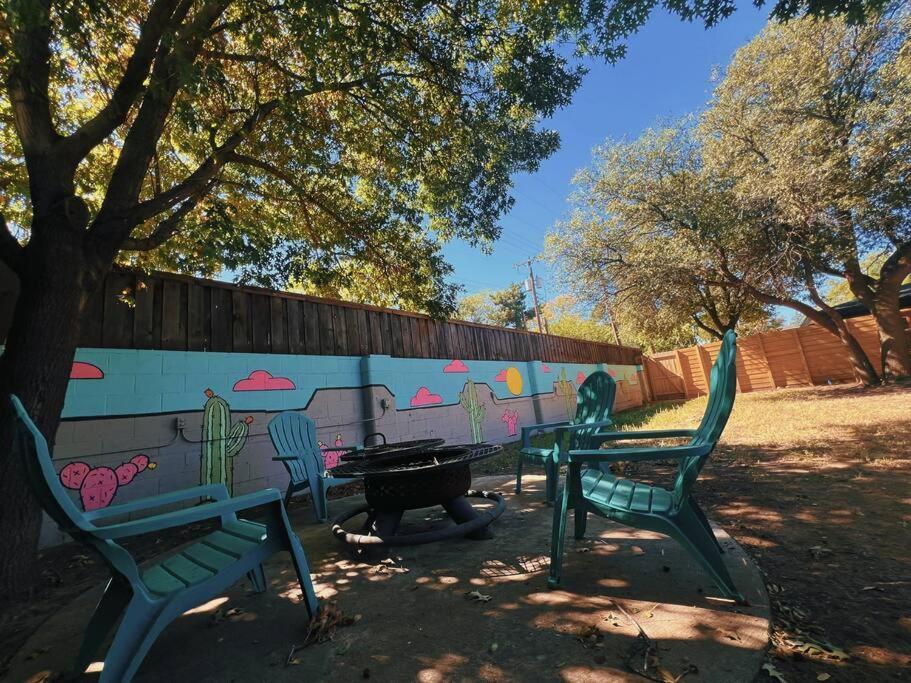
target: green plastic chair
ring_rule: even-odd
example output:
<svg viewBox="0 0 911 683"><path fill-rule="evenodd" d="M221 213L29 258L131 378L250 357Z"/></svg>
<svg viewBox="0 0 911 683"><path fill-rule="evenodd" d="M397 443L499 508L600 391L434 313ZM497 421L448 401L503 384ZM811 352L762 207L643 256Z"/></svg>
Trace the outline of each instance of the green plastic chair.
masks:
<svg viewBox="0 0 911 683"><path fill-rule="evenodd" d="M327 493L330 488L358 480L354 478L335 478L327 475L324 461L318 443L315 426L312 420L302 413L293 411L284 411L271 420L268 426L269 435L278 454L272 460L282 462L288 471L289 481L285 497L285 505L288 506L294 493L308 489L311 493L315 514L319 522L325 522L328 517ZM333 450L358 451L359 447L334 447Z"/></svg>
<svg viewBox="0 0 911 683"><path fill-rule="evenodd" d="M584 537L589 512L632 527L662 533L675 539L689 551L713 578L725 597L742 602L743 597L735 586L722 559L723 550L703 512L692 495L691 491L707 459L714 449L732 410L736 392L736 335L730 330L725 335L711 374L710 394L704 417L697 429L599 433L594 437L606 441L686 437L691 440L687 445L654 447L635 447L592 450L569 450L565 455L556 451L554 461L568 465L560 502L555 506L550 569L548 585L553 588L560 583L568 507L574 507L575 539ZM615 476L606 471L610 462L633 461L679 460L678 474L671 490Z"/></svg>
<svg viewBox="0 0 911 683"><path fill-rule="evenodd" d="M204 604L247 575L258 593L267 588L262 562L282 550L290 552L310 619L317 613L317 602L304 552L290 526L278 490L268 489L231 499L223 483L200 486L83 513L74 503L60 482L45 440L16 396L10 397L16 416L16 448L23 449L29 482L45 512L72 538L98 552L108 566L112 576L90 620L75 665L79 674L91 663L119 620L112 643L105 656L100 681L126 683L132 679L152 644L166 625L189 609ZM139 535L172 528L210 519L220 519L220 528L174 555L139 568L131 553L116 541ZM128 516L181 502L201 499L215 499L200 505L105 525L96 523L114 516ZM259 507L266 517L264 524L237 518L238 512Z"/></svg>
<svg viewBox="0 0 911 683"><path fill-rule="evenodd" d="M546 475L546 500L550 503L555 502L558 467L554 458L555 448L540 448L532 447L530 441L533 432L551 429L559 429L555 434L555 445L559 445L560 438L566 434L570 435L568 449L594 448L599 444L591 442L591 438L601 427L609 427L612 423L609 417L613 405L616 392L616 383L606 372L596 371L587 378L577 392L577 406L575 418L571 421L538 424L522 427L521 432L521 447L517 465L515 493L520 495L523 465L527 463L543 467Z"/></svg>

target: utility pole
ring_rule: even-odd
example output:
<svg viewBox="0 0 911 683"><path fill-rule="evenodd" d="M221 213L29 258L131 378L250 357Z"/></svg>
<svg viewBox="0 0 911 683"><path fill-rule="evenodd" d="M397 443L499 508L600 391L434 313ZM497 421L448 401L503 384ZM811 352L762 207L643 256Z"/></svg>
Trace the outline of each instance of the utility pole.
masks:
<svg viewBox="0 0 911 683"><path fill-rule="evenodd" d="M518 270L522 265L527 265L529 274L530 288L532 293L533 303L537 325L538 333L540 334L545 332L542 322L539 306L536 288L536 284L532 265L534 258L529 258L524 261L516 264L513 266Z"/></svg>

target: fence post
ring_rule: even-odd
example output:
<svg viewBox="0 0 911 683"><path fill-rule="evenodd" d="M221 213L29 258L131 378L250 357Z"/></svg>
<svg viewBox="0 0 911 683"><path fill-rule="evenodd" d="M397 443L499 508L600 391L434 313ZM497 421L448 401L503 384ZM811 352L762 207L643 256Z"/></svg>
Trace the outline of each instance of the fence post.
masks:
<svg viewBox="0 0 911 683"><path fill-rule="evenodd" d="M799 331L800 328L794 327L796 328L792 328L794 338L802 363L807 379L808 386L813 386L814 384L813 378L809 368L808 362L805 353L800 336Z"/></svg>
<svg viewBox="0 0 911 683"><path fill-rule="evenodd" d="M686 375L684 371L684 366L680 349L675 349L675 361L677 365L680 377L683 381L684 398L689 398L689 389Z"/></svg>
<svg viewBox="0 0 911 683"><path fill-rule="evenodd" d="M654 389L651 383L651 378L648 372L647 367L648 357L643 354L641 358L642 376L642 385L645 391L643 398L645 403L650 403L655 401L655 394Z"/></svg>
<svg viewBox="0 0 911 683"><path fill-rule="evenodd" d="M771 367L765 348L763 338L764 334L760 333L755 335L758 341L763 360L765 364L768 376L773 389L777 388Z"/></svg>
<svg viewBox="0 0 911 683"><path fill-rule="evenodd" d="M707 354L703 346L697 344L696 347L704 377L706 384L706 393L709 393L711 388L711 374L710 365L707 361L704 354Z"/></svg>

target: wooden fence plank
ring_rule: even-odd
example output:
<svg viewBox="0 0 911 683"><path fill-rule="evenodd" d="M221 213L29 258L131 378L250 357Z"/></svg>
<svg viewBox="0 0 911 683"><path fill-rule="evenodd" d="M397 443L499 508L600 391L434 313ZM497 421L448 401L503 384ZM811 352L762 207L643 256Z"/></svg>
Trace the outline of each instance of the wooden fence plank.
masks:
<svg viewBox="0 0 911 683"><path fill-rule="evenodd" d="M185 350L187 346L187 283L167 279L164 283L162 309L162 329L161 348L169 350Z"/></svg>
<svg viewBox="0 0 911 683"><path fill-rule="evenodd" d="M233 340L233 352L251 352L253 348L253 320L251 294L240 291L233 291L232 296L233 326L232 334Z"/></svg>

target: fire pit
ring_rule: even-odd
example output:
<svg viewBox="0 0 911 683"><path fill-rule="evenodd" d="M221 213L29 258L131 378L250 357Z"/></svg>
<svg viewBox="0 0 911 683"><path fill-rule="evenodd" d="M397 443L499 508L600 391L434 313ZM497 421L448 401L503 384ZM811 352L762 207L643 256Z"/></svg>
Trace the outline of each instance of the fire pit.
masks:
<svg viewBox="0 0 911 683"><path fill-rule="evenodd" d="M488 539L494 537L488 526L505 510L505 503L499 493L470 490L471 480L470 463L499 453L503 448L497 445L477 444L415 449L396 449L393 443L386 451L332 468L331 477L364 477L366 503L338 517L333 524L332 533L341 540L354 546L396 546L421 544L461 536L476 539ZM396 535L398 527L405 510L429 507L440 504L455 522L454 526L417 533ZM350 533L343 528L345 522L363 513L368 515L361 533ZM494 509L480 513L467 501L469 497L485 498L496 502Z"/></svg>

